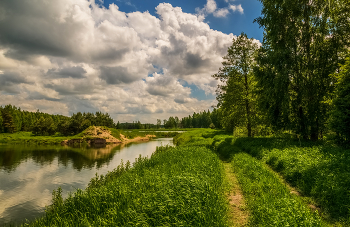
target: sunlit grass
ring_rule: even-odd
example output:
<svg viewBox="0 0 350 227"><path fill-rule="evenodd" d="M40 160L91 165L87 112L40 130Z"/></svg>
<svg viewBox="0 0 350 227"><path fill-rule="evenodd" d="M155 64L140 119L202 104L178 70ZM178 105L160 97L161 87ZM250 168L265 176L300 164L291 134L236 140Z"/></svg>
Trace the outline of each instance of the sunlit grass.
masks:
<svg viewBox="0 0 350 227"><path fill-rule="evenodd" d="M222 191L222 184L224 176L222 163L213 152L203 147L192 147L162 148L158 149L150 159L144 158L139 158L131 169L129 164L120 166L114 171L103 177L93 178L87 190L78 190L66 199L62 201L59 190L54 193L53 205L49 207L44 217L33 222L28 226L226 226L226 206Z"/></svg>
<svg viewBox="0 0 350 227"><path fill-rule="evenodd" d="M290 191L279 179L275 174L270 171L260 162L246 153L237 153L233 155L232 166L236 174L251 213L250 225L253 226L327 226L321 219L319 215L315 213L295 195L290 193Z"/></svg>
<svg viewBox="0 0 350 227"><path fill-rule="evenodd" d="M272 169L280 174L291 186L296 187L304 198L305 202L311 203L315 206L319 208L322 216L329 223L341 226L350 226L350 151L331 144L320 142L302 141L289 139L275 138L235 138L231 136L215 136L213 145L221 157L228 159L232 158L232 150L237 148L251 155L261 162L269 165Z"/></svg>

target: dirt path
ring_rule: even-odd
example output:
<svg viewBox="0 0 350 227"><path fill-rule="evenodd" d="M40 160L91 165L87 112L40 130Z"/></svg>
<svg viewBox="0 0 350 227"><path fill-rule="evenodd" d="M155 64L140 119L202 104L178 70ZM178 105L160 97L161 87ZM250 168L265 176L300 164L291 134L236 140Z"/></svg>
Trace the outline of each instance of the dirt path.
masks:
<svg viewBox="0 0 350 227"><path fill-rule="evenodd" d="M243 195L241 190L237 179L234 173L232 168L232 164L230 163L223 162L224 166L227 184L226 195L228 199L229 203L229 222L230 226L238 227L245 226L247 225L248 221L249 214L246 205L244 201Z"/></svg>

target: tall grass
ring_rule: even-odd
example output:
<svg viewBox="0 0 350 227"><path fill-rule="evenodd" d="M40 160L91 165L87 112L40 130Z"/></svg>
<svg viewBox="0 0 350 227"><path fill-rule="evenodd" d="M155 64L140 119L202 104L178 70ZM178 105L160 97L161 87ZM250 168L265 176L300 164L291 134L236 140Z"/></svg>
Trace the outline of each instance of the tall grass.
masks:
<svg viewBox="0 0 350 227"><path fill-rule="evenodd" d="M350 226L350 151L324 142L318 142L302 141L290 139L274 138L236 138L227 136L225 137L215 136L213 144L220 155L226 158L230 156L230 150L234 147L241 149L269 166L275 171L279 173L291 186L296 187L299 192L310 202L320 208L322 216L329 222L338 225Z"/></svg>
<svg viewBox="0 0 350 227"><path fill-rule="evenodd" d="M78 190L63 201L60 190L54 192L53 203L47 210L45 216L28 225L31 226L226 226L226 206L222 191L223 173L223 167L216 155L206 148L189 146L191 147L160 148L149 158L138 158L131 169L130 163L120 166L115 170L102 177L97 177L91 180L89 187L85 190Z"/></svg>
<svg viewBox="0 0 350 227"><path fill-rule="evenodd" d="M215 150L219 158L226 162L230 162L242 189L246 201L251 214L249 221L249 226L326 226L327 224L323 222L317 213L313 213L309 207L298 196L291 194L289 189L280 179L277 174L274 173L262 162L248 154L244 153L235 143L238 139L221 131L213 130L203 130L199 131L193 131L179 135L173 141L180 146L192 145L197 146L205 146Z"/></svg>
<svg viewBox="0 0 350 227"><path fill-rule="evenodd" d="M271 166L275 170L282 174L286 180L301 191L305 196L309 196L313 198L317 204L323 211L325 216L332 221L341 222L350 227L350 151L334 146L321 143L303 142L288 140L282 140L258 139L261 141L247 140L238 141L245 150L252 153L260 154L262 160Z"/></svg>
<svg viewBox="0 0 350 227"><path fill-rule="evenodd" d="M238 153L233 155L232 166L236 174L251 213L250 226L327 226L316 213L314 213L295 195L290 193L290 191L280 180L275 174L270 171L260 162L255 159L251 156L245 153Z"/></svg>

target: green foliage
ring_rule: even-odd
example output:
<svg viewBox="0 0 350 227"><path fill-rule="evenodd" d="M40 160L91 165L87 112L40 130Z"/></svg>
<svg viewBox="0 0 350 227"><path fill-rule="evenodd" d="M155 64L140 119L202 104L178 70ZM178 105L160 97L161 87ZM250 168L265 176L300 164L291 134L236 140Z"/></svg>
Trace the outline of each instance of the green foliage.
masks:
<svg viewBox="0 0 350 227"><path fill-rule="evenodd" d="M5 109L2 112L2 117L3 121L2 122L5 134L6 133L13 133L17 130L16 129L14 122L13 117L9 111Z"/></svg>
<svg viewBox="0 0 350 227"><path fill-rule="evenodd" d="M56 127L54 122L52 118L50 117L44 118L43 116L35 122L33 127L32 128L32 133L37 136L39 135L41 136L50 135L54 135L56 132Z"/></svg>
<svg viewBox="0 0 350 227"><path fill-rule="evenodd" d="M90 113L83 113L79 112L71 116L73 117L68 117L60 115L51 115L46 113L38 112L40 111L34 112L22 111L21 109L11 105L7 105L4 107L0 107L1 117L2 121L0 121L0 132L11 133L22 131L33 131L33 135L53 135L58 132L65 136L69 136L77 134L81 132L87 128L92 125L99 126L115 127L112 117L107 113L96 112L96 114Z"/></svg>
<svg viewBox="0 0 350 227"><path fill-rule="evenodd" d="M158 149L150 159L140 157L130 169L130 164L120 166L115 170L104 176L93 178L86 191L78 190L61 203L60 193L56 193L53 197L53 205L49 207L44 217L33 222L28 226L80 226L84 225L93 226L227 226L225 199L222 192L223 172L222 164L215 155L209 150L202 147L180 147L176 148Z"/></svg>
<svg viewBox="0 0 350 227"><path fill-rule="evenodd" d="M228 49L227 55L223 57L224 61L222 62L223 66L218 73L212 76L224 84L218 86L217 93L218 106L221 107L223 116L221 122L225 129L232 132L235 127L244 126L247 128L247 134L250 138L252 135L252 130L258 122L258 117L255 88L256 86L256 81L252 71L255 64L255 55L259 45L252 39L248 39L246 34L243 33L235 39L234 39L232 44Z"/></svg>
<svg viewBox="0 0 350 227"><path fill-rule="evenodd" d="M0 106L0 133L2 133L4 129L3 126L3 120L2 116L1 112L2 114L1 108Z"/></svg>
<svg viewBox="0 0 350 227"><path fill-rule="evenodd" d="M263 5L262 16L256 19L257 23L265 29L263 47L259 50L258 65L255 69L255 74L258 81L259 95L259 103L271 125L277 130L291 130L305 139L318 140L326 129L326 123L330 106L328 101L334 88L334 80L330 75L339 69L338 63L343 62L346 49L349 45L349 1L329 0L312 1L306 0L299 1L289 0L259 0Z"/></svg>
<svg viewBox="0 0 350 227"><path fill-rule="evenodd" d="M336 97L333 101L334 109L333 109L330 121L331 128L338 134L342 142L346 143L348 146L350 143L350 56L346 60L345 64L341 67L340 72L336 75L337 79L336 89L335 93Z"/></svg>

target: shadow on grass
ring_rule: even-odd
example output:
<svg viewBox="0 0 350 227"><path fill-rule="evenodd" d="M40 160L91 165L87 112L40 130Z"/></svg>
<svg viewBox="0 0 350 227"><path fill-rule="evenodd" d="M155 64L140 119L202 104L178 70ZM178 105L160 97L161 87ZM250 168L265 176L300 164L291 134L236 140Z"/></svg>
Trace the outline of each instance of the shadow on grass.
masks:
<svg viewBox="0 0 350 227"><path fill-rule="evenodd" d="M276 138L235 138L231 136L215 136L212 144L218 155L221 160L227 162L231 162L234 153L244 152L264 162L277 172L279 172L292 186L297 187L304 196L312 197L315 201L322 209L327 219L332 222L341 222L350 223L350 151L333 145L322 142L315 142Z"/></svg>

